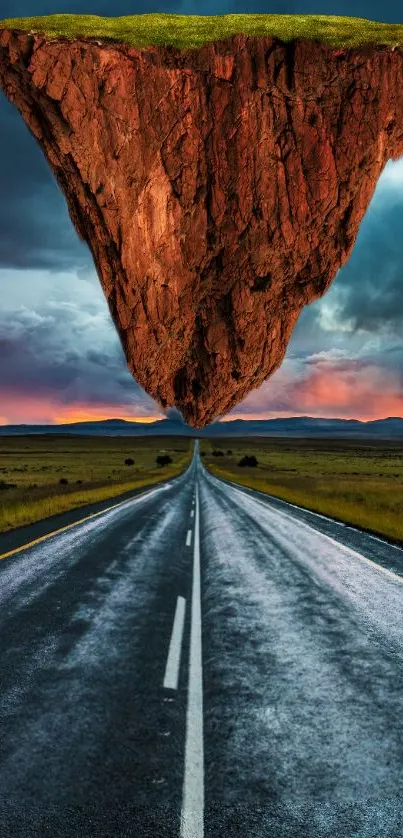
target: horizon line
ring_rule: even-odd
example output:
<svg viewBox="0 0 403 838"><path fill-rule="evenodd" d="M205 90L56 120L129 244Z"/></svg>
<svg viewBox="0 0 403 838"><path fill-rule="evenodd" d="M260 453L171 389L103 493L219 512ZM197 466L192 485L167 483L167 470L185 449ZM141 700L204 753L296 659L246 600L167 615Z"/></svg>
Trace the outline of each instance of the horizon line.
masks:
<svg viewBox="0 0 403 838"><path fill-rule="evenodd" d="M110 416L112 417L99 419L98 418L76 419L70 421L54 422L0 422L0 427L60 427L72 425L95 424L100 424L108 422L117 421L129 424L143 424L152 425L167 421L171 421L189 428L192 428L179 418L177 419L170 417L153 418L151 417L123 418L116 416ZM285 416L273 416L262 418L237 416L233 417L221 418L205 426L208 427L214 424L229 424L236 421L249 422L259 422L278 421L290 419L306 419L328 421L358 422L365 424L377 421L384 421L394 419L403 420L403 416L393 416L389 415L366 419L355 417L321 416L314 416L307 414L290 414Z"/></svg>

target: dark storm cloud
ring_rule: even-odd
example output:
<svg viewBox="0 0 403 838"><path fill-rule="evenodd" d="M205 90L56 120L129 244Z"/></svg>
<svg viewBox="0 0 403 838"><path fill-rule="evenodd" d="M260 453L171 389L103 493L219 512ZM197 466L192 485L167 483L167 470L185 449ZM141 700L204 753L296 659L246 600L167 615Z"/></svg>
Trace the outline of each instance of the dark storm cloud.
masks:
<svg viewBox="0 0 403 838"><path fill-rule="evenodd" d="M33 394L37 395L50 391L60 397L67 396L72 387L76 390L83 382L83 370L88 401L96 400L97 388L97 359L94 351L83 346L83 339L78 343L80 351L74 351L60 340L60 327L64 333L69 332L71 341L75 338L76 311L62 309L40 314L22 308L12 313L7 312L6 318L0 316L0 343L2 362L0 377L0 388L10 388L17 381L25 395ZM102 357L107 366L101 371L102 387L102 398L114 396L116 390L114 376L114 371L122 365L117 352ZM112 380L112 387L108 388L108 380Z"/></svg>
<svg viewBox="0 0 403 838"><path fill-rule="evenodd" d="M59 269L75 264L90 264L91 258L88 248L78 239L68 215L66 203L56 183L40 148L25 126L16 109L1 94L0 105L1 143L0 166L0 180L2 192L2 200L0 204L0 267L41 267Z"/></svg>
<svg viewBox="0 0 403 838"><path fill-rule="evenodd" d="M352 323L354 329L363 330L374 333L385 331L401 335L403 322L403 239L402 234L403 212L403 197L397 184L392 195L388 195L389 190L381 184L362 224L355 247L348 263L341 271L336 281L341 294L341 303L338 318Z"/></svg>
<svg viewBox="0 0 403 838"><path fill-rule="evenodd" d="M7 302L4 310L0 310L0 393L12 390L16 384L25 397L34 396L38 398L52 394L53 398L61 404L73 404L82 401L89 406L99 404L137 406L148 405L152 414L155 409L154 403L134 381L127 368L122 349L109 318L105 300L94 296L89 283L84 283L72 275L70 279L70 287L66 287L66 300L61 299L62 283L53 285L49 284L49 300L43 294L44 286L38 286L38 299L34 309L27 305ZM82 295L77 299L76 287L80 284L83 289ZM21 298L24 299L24 288L27 282L21 279Z"/></svg>
<svg viewBox="0 0 403 838"><path fill-rule="evenodd" d="M79 239L69 218L66 203L39 146L26 127L17 111L0 92L0 123L1 129L0 180L2 191L2 200L0 206L0 267L40 267L60 270L72 266L89 265L92 260L89 250ZM30 0L0 0L0 18L57 13L83 13L82 1L62 0L40 0L34 3ZM113 4L112 15L144 13L150 11L150 3L146 0L127 2L116 0ZM85 14L111 15L111 3L94 0L86 0ZM178 11L180 3L176 5L166 0L158 0L153 6L153 11Z"/></svg>

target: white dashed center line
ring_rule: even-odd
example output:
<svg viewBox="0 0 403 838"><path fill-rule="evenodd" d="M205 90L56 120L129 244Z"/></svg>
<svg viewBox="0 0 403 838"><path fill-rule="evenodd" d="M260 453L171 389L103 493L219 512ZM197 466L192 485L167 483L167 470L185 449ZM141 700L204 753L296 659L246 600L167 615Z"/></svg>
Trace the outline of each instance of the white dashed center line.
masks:
<svg viewBox="0 0 403 838"><path fill-rule="evenodd" d="M185 615L186 601L183 597L179 596L177 602L172 632L167 660L164 680L163 684L164 688L176 690L178 685L180 663L183 635Z"/></svg>
<svg viewBox="0 0 403 838"><path fill-rule="evenodd" d="M196 512L194 536L193 573L191 616L189 671L188 682L188 698L186 724L185 766L180 838L203 838L204 834L204 754L203 721L203 688L202 663L201 606L200 549L199 508L198 487L196 487Z"/></svg>
<svg viewBox="0 0 403 838"><path fill-rule="evenodd" d="M192 530L189 529L187 533L186 544L186 546L191 546L192 536Z"/></svg>

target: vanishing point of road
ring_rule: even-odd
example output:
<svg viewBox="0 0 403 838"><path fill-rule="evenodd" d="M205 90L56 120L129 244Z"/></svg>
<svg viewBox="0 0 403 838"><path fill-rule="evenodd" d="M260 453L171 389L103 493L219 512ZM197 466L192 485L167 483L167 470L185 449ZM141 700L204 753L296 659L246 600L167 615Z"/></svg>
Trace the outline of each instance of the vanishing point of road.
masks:
<svg viewBox="0 0 403 838"><path fill-rule="evenodd" d="M403 551L370 535L214 477L203 468L196 443L192 464L183 475L26 547L11 551L0 563L0 835L9 838L231 838L399 838L403 833Z"/></svg>

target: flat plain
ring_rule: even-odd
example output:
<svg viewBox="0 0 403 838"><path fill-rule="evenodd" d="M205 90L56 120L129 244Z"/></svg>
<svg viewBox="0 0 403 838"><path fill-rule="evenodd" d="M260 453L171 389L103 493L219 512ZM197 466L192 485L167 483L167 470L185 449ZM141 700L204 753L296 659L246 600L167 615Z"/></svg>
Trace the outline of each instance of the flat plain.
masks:
<svg viewBox="0 0 403 838"><path fill-rule="evenodd" d="M83 505L115 497L139 487L151 485L179 474L190 461L192 447L189 439L170 437L137 438L107 437L39 436L0 437L0 532L4 532ZM169 455L173 463L160 467L155 460L160 455ZM133 464L126 464L125 459L134 460Z"/></svg>
<svg viewBox="0 0 403 838"><path fill-rule="evenodd" d="M403 443L373 440L308 439L250 438L241 440L202 441L201 448L205 465L216 475L242 484L334 518L370 531L399 543L403 541ZM237 464L244 455L254 455L258 462L257 467L241 467ZM223 451L224 456L213 456L212 450Z"/></svg>

